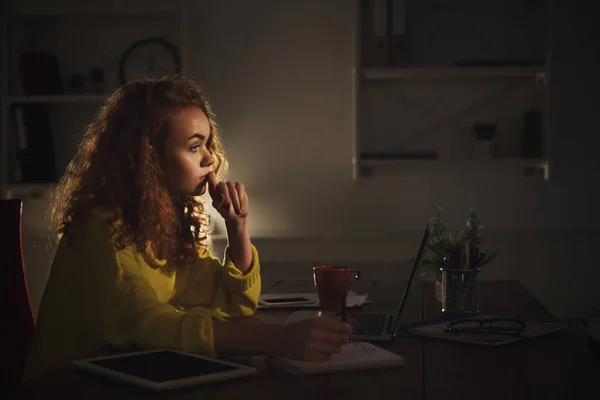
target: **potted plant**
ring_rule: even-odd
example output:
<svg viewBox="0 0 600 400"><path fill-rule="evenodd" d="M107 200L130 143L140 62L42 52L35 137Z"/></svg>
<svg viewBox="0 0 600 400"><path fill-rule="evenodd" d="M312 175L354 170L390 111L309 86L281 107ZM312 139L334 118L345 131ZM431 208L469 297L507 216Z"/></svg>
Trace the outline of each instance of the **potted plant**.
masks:
<svg viewBox="0 0 600 400"><path fill-rule="evenodd" d="M424 269L421 275L429 279L435 279L436 287L436 297L442 304L442 311L446 312L455 311L479 311L478 275L482 267L496 258L499 252L491 252L481 247L483 226L474 208L470 207L465 227L457 231L447 230L441 215L442 211L440 207L436 216L430 219L431 228L429 241L423 260Z"/></svg>
<svg viewBox="0 0 600 400"><path fill-rule="evenodd" d="M439 207L437 215L430 219L430 234L428 244L422 262L424 268L421 274L427 278L434 278L440 267L453 268L459 269L464 266L460 265L461 258L466 261L465 251L465 247L468 246L470 252L468 260L472 269L481 268L496 258L498 252L491 253L487 250L481 248L482 240L482 236L481 232L484 227L479 218L474 208L470 207L465 227L457 231L453 231L446 229L442 216L442 208Z"/></svg>

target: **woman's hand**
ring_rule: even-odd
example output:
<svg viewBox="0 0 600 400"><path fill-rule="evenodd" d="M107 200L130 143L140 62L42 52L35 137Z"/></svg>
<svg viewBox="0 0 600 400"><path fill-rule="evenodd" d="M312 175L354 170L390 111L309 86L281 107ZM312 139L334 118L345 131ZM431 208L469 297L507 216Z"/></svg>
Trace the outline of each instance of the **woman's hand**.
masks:
<svg viewBox="0 0 600 400"><path fill-rule="evenodd" d="M243 273L247 272L253 261L252 252L246 217L248 216L249 208L248 198L244 186L238 182L217 182L216 176L212 170L207 176L208 186L209 193L212 199L212 205L219 213L224 218L227 231L228 241L228 252L236 268Z"/></svg>
<svg viewBox="0 0 600 400"><path fill-rule="evenodd" d="M249 211L249 206L248 197L244 185L239 182L217 182L215 173L212 171L207 175L208 187L209 193L211 197L213 206L226 221L234 221L246 218Z"/></svg>
<svg viewBox="0 0 600 400"><path fill-rule="evenodd" d="M284 325L282 332L282 337L278 340L276 346L279 348L273 350L274 355L306 361L323 362L330 360L333 354L338 354L341 350L341 346L348 342L349 334L353 332L351 326L338 319L321 316L309 319L295 322Z"/></svg>

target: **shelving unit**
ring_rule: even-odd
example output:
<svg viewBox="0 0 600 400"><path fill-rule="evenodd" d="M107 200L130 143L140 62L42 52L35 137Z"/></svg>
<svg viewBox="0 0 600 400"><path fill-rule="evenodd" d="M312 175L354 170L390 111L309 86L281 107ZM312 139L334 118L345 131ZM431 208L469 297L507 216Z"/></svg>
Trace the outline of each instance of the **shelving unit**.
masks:
<svg viewBox="0 0 600 400"><path fill-rule="evenodd" d="M474 3L457 0L444 6L430 0L357 0L356 67L352 71L353 178L357 180L379 174L403 175L408 172L455 170L465 174L486 172L493 176L537 177L549 181L551 169L551 128L548 115L550 69L547 61L547 10L550 1L525 2L511 1L499 2L497 6L509 9L503 18L513 18L517 28L498 22L497 28L510 36L503 40L500 32L491 32L485 18L496 18L480 5L474 8ZM475 139L474 126L492 123L496 126L489 157L473 156ZM542 137L540 155L532 155L525 152L524 135L529 133L526 129L526 114L535 115ZM390 4L405 4L401 14L387 8L387 17L381 11ZM472 21L456 21L443 13L472 19ZM394 54L396 42L409 56ZM392 21L400 15L404 15L401 25ZM378 11L371 7L379 1ZM424 153L422 159L412 153ZM432 138L436 136L442 138L437 142ZM388 24L384 32L381 24ZM461 4L469 9L460 10Z"/></svg>
<svg viewBox="0 0 600 400"><path fill-rule="evenodd" d="M157 0L109 0L102 2L71 0L62 0L50 2L42 0L3 1L2 38L2 58L0 84L1 123L0 128L0 197L6 197L17 191L22 194L50 191L61 176L73 153L76 139L109 95L120 83L118 76L118 63L125 50L136 41L150 37L164 38L178 48L182 75L186 72L186 45L185 40L187 0L168 2ZM25 182L18 179L20 135L23 124L19 125L14 111L16 107L41 107L47 111L51 124L53 150L55 154L56 178L50 182ZM62 90L49 94L32 94L24 90L18 59L22 52L40 52L52 54L58 61ZM90 86L88 74L93 67L103 71L104 78L100 85ZM71 85L73 74L79 74L85 78L84 85L76 88Z"/></svg>

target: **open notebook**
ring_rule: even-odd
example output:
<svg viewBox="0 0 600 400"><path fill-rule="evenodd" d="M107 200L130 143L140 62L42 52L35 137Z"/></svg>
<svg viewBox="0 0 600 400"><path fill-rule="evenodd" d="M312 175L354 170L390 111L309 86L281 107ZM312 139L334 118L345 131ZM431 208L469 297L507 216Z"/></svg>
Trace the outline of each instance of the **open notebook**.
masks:
<svg viewBox="0 0 600 400"><path fill-rule="evenodd" d="M401 356L367 342L357 342L344 345L341 352L333 356L332 359L326 362L308 362L276 357L271 359L272 364L294 374L315 374L339 371L356 370L374 369L396 367L400 367L404 366L404 358Z"/></svg>
<svg viewBox="0 0 600 400"><path fill-rule="evenodd" d="M377 369L381 368L404 367L404 357L367 342L357 342L344 344L340 353L335 355L328 362L312 362L302 361L279 357L274 357L269 360L271 364L294 374L315 374L339 371ZM284 323L288 323L308 317L300 312L291 314Z"/></svg>

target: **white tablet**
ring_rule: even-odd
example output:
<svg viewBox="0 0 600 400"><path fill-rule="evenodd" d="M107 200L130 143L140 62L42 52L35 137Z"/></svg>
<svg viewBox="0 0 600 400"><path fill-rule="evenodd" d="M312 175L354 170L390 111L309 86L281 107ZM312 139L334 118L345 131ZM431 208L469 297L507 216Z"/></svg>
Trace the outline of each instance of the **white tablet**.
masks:
<svg viewBox="0 0 600 400"><path fill-rule="evenodd" d="M145 388L157 391L176 389L219 381L235 379L252 375L256 373L255 368L205 356L167 349L127 353L72 361L75 368L99 374L103 376Z"/></svg>

